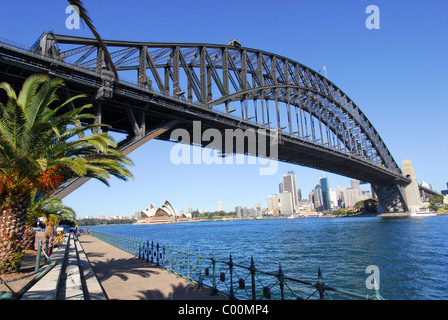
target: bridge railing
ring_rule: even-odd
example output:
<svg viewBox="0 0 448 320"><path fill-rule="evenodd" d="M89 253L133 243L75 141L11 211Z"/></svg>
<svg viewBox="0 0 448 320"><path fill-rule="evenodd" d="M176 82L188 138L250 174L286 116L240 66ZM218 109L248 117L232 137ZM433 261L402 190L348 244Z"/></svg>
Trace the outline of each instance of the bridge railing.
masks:
<svg viewBox="0 0 448 320"><path fill-rule="evenodd" d="M189 246L186 251L181 251L180 246L173 248L171 244L166 246L153 241L144 241L129 236L117 235L91 230L90 234L99 239L138 257L146 262L154 264L165 269L170 273L176 274L177 277L185 279L187 283L194 282L200 287L208 287L212 289L212 295L223 294L231 299L244 300L287 300L294 299L298 300L319 299L356 299L379 300L383 299L377 288L373 295L365 295L350 291L333 287L324 283L320 269L319 268L316 282L302 280L290 277L284 274L280 263L277 272L267 272L256 268L253 257L248 267L234 263L231 254L227 261L217 259L214 252L211 258L203 256L200 252L192 253Z"/></svg>

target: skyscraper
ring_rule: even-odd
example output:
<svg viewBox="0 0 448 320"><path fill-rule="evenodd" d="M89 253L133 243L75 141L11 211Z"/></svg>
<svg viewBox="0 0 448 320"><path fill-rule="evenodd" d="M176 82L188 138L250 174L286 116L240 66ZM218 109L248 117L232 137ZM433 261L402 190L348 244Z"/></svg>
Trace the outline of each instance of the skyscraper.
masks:
<svg viewBox="0 0 448 320"><path fill-rule="evenodd" d="M351 187L348 187L344 189L344 193L343 196L344 198L345 208L348 208L352 206L357 202L359 198L358 196L358 192L355 188Z"/></svg>
<svg viewBox="0 0 448 320"><path fill-rule="evenodd" d="M281 211L282 215L286 215L294 213L294 206L291 193L287 191L283 191L285 192L280 193L280 201Z"/></svg>
<svg viewBox="0 0 448 320"><path fill-rule="evenodd" d="M290 170L287 175L284 175L282 181L279 185L279 192L280 194L284 192L290 192L291 194L293 206L293 211L297 205L298 207L299 201L297 193L296 177L294 171Z"/></svg>
<svg viewBox="0 0 448 320"><path fill-rule="evenodd" d="M328 210L331 209L330 200L330 191L328 177L325 177L325 174L323 177L319 179L319 183L321 187L322 199L322 205L324 210Z"/></svg>
<svg viewBox="0 0 448 320"><path fill-rule="evenodd" d="M279 207L278 198L277 194L273 194L269 196L268 197L267 201L268 205L268 212L269 214L273 214L276 218L279 214Z"/></svg>
<svg viewBox="0 0 448 320"><path fill-rule="evenodd" d="M447 185L447 190L441 190L442 195L446 196L447 194L448 196L448 182L446 183Z"/></svg>
<svg viewBox="0 0 448 320"><path fill-rule="evenodd" d="M355 202L359 201L361 199L362 195L360 184L360 181L355 179L352 179L351 182L351 186L355 191L356 197Z"/></svg>
<svg viewBox="0 0 448 320"><path fill-rule="evenodd" d="M310 202L312 202L315 210L318 211L322 209L322 198L321 187L318 183L315 188L310 192L309 197Z"/></svg>

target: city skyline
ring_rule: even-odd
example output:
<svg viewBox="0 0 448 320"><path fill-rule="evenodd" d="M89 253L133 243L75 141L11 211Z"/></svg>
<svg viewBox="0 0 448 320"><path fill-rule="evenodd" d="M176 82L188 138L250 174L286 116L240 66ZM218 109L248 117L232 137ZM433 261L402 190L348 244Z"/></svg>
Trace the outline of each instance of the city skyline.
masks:
<svg viewBox="0 0 448 320"><path fill-rule="evenodd" d="M295 60L317 71L326 66L327 77L350 97L366 115L381 136L399 166L406 157L413 162L419 184L424 180L438 192L446 188L447 175L446 162L448 151L444 145L448 115L448 95L445 77L448 70L447 51L448 23L445 17L448 7L448 2L435 1L377 2L381 12L381 27L378 31L366 28L366 7L372 3L365 1L281 1L275 6L263 1L235 1L223 8L205 1L198 1L193 8L190 4L179 1L158 4L154 7L155 13L148 20L148 10L134 10L148 8L148 2L130 0L126 6L104 5L101 1L89 2L86 6L98 31L104 39L167 42L227 43L236 37L244 46L278 54ZM143 209L151 203L163 203L167 198L182 211L189 207L216 211L218 201L223 201L223 208L228 211L238 205L252 205L260 201L265 205L269 195L277 192L282 176L290 170L295 171L303 199L316 185L317 179L325 174L329 178L330 186L349 186L351 179L327 172L279 162L277 174L269 176L259 176L260 165L176 165L169 161L173 143L153 140L128 155L136 164L131 169L136 178L126 183L113 179L109 188L97 181L91 180L62 200L77 212L78 217L127 214ZM38 6L32 1L6 3L8 13L0 22L1 37L30 47L44 31L83 37L93 37L88 28L68 30L65 24L67 2L50 0L43 6ZM234 7L238 7L240 11L253 13L230 23L228 18L234 14ZM259 24L259 16L274 17L273 23ZM166 12L170 12L170 18L176 23L166 23Z"/></svg>
<svg viewBox="0 0 448 320"><path fill-rule="evenodd" d="M318 183L314 189L309 192L310 195L318 186L327 191L327 204L325 205L322 198L322 203L323 208L316 208L320 210L332 210L337 206L340 208L347 208L353 206L358 200L367 196L372 197L371 189L371 185L367 183L363 184L364 190L361 188L361 184L359 180L353 179L350 180L350 186L342 186L338 185L332 188L328 178L324 173L323 177L317 178ZM279 192L267 196L266 201L262 207L264 209L269 209L271 207L270 202L274 203L276 202L281 203L281 194L286 192L291 193L290 191L286 191L287 188L280 186L284 185L285 177L291 181L294 181L294 185L295 185L297 178L294 171L289 170L286 175L283 175L282 181L279 185ZM338 192L341 193L347 192L347 198L343 204L337 204L339 197ZM311 200L308 198L302 198L295 203L297 209L303 202L307 203ZM248 204L240 204L235 207L255 208L261 202L256 202L253 207ZM214 211L221 211L224 206L223 201L218 201L218 210ZM290 198L284 197L290 201L291 201L291 206L294 203L292 193ZM222 211L230 212L234 211L232 207L231 210L224 210ZM323 188L321 182L325 180L325 185ZM301 189L296 187L296 192L301 191ZM201 212L206 210L197 209ZM272 195L277 197L271 199ZM330 195L333 191L335 195ZM278 206L273 205L278 209Z"/></svg>

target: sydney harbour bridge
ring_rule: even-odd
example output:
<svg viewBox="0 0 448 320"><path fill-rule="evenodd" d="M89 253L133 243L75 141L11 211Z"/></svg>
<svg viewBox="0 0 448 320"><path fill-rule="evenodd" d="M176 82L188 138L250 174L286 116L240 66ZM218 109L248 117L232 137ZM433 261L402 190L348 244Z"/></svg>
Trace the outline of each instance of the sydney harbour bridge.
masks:
<svg viewBox="0 0 448 320"><path fill-rule="evenodd" d="M126 138L119 143L119 147L126 154L154 138L169 141L173 130L181 128L193 134L194 121L200 121L202 131L213 127L224 134L225 129L264 130L277 133L277 159L281 161L331 172L370 183L378 197L384 212L408 211L405 189L412 180L404 175L376 130L357 105L339 88L319 73L289 58L260 50L243 47L235 40L226 45L199 43L165 43L104 40L117 73L112 72L96 39L68 36L46 32L29 48L6 41L0 42L0 82L7 81L18 91L28 75L42 73L63 79L66 85L59 94L61 100L85 93L85 98L75 100L76 105L93 104L97 121L111 126L106 130L125 134ZM81 185L85 180L77 179L65 185L58 193L62 198ZM220 150L223 157L232 153L254 154L251 148L235 150ZM254 156L270 156L257 149ZM198 145L207 146L199 140Z"/></svg>

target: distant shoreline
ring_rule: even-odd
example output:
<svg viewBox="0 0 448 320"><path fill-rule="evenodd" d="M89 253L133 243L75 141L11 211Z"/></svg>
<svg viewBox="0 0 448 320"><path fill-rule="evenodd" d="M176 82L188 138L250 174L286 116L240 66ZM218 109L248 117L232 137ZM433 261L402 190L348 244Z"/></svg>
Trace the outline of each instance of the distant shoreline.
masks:
<svg viewBox="0 0 448 320"><path fill-rule="evenodd" d="M185 219L178 221L173 220L171 221L162 221L142 222L138 222L127 224L125 225L150 225L173 224L184 223L207 222L227 222L231 221L254 220L260 220L283 219L289 219L286 217L271 217L259 219L254 218L234 218L212 219L191 219L187 220ZM358 218L369 217L410 217L410 213L392 213L376 214L372 214L364 213L366 214L350 215L334 215L312 216L309 217L305 216L297 216L292 219L308 218L312 217L319 218L353 218L360 217ZM119 224L103 224L99 225L94 226L100 226L121 225ZM448 215L448 212L443 212L441 213L437 213L437 215Z"/></svg>
<svg viewBox="0 0 448 320"><path fill-rule="evenodd" d="M168 221L162 221L140 222L136 222L131 225L153 225L168 224L183 223L206 222L222 222L248 220L288 219L287 217L279 217L259 218L252 217L248 218L234 218L212 219L195 219L175 221L174 220ZM333 215L313 216L311 217L322 218L353 218L360 217L358 218L369 217L410 217L410 213L386 213L382 214L366 213L354 215ZM292 219L310 218L306 216L297 216ZM437 215L443 215L448 213L437 213Z"/></svg>
<svg viewBox="0 0 448 320"><path fill-rule="evenodd" d="M255 220L260 220L283 219L289 219L286 217L274 217L262 218L250 217L248 218L234 218L212 219L190 219L188 220L184 219L179 221L171 220L158 220L138 222L138 221L131 225L151 225L170 224L183 223L206 222L227 222L232 221ZM292 219L308 218L312 217L319 218L339 218L362 217L376 217L381 215L375 214L359 214L357 215L337 215L315 216L309 216L311 217L303 216L297 216Z"/></svg>

